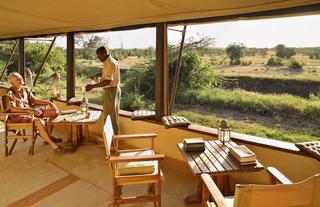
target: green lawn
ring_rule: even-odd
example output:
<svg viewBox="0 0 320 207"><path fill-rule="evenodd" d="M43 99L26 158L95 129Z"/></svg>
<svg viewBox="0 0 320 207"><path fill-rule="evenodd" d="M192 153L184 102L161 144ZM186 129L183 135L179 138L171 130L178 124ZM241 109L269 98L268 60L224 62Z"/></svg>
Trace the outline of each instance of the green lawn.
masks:
<svg viewBox="0 0 320 207"><path fill-rule="evenodd" d="M255 123L245 123L231 118L227 120L231 126L232 131L245 134L251 135L278 140L290 142L295 143L299 142L312 141L319 141L319 137L315 136L315 131L310 129L296 129L294 130L290 129L284 130L279 127L270 127L263 125ZM216 116L208 115L186 111L178 111L173 114L178 115L186 117L190 121L194 124L205 126L213 128L216 128L219 120Z"/></svg>

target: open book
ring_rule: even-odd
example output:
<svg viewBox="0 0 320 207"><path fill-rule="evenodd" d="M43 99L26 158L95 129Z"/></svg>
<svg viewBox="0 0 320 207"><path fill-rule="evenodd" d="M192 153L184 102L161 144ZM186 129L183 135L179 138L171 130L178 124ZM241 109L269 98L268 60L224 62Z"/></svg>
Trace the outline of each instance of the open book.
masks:
<svg viewBox="0 0 320 207"><path fill-rule="evenodd" d="M230 148L229 153L230 154L239 161L241 165L244 164L254 164L256 161L256 154L249 149L244 145L239 145L241 146L235 146Z"/></svg>

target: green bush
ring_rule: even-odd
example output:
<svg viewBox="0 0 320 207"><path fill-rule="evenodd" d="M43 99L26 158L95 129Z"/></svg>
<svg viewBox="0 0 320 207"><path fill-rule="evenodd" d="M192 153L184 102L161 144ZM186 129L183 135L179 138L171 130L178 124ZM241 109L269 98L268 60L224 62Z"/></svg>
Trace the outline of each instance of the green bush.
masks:
<svg viewBox="0 0 320 207"><path fill-rule="evenodd" d="M142 109L146 109L147 107L145 102L143 99L143 95L141 95L140 96L139 91L136 87L134 90L128 93L127 94L126 96L121 98L121 103L120 101L121 106L121 110L122 109L130 111L138 110Z"/></svg>
<svg viewBox="0 0 320 207"><path fill-rule="evenodd" d="M297 69L302 70L303 68L303 63L300 62L294 59L291 59L289 62L288 67L291 69Z"/></svg>
<svg viewBox="0 0 320 207"><path fill-rule="evenodd" d="M241 65L248 66L246 65L251 65L252 63L252 61L248 61L242 60L241 63Z"/></svg>
<svg viewBox="0 0 320 207"><path fill-rule="evenodd" d="M269 58L267 62L267 65L270 66L281 66L283 65L282 60L282 58L273 56Z"/></svg>

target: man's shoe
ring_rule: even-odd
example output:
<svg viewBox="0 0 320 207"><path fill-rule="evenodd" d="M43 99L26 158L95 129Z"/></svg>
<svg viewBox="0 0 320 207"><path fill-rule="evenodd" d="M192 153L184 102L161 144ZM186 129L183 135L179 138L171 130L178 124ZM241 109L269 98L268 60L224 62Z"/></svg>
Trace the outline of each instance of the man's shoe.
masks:
<svg viewBox="0 0 320 207"><path fill-rule="evenodd" d="M61 143L63 140L60 138L51 137L51 140L55 143Z"/></svg>
<svg viewBox="0 0 320 207"><path fill-rule="evenodd" d="M65 148L64 149L61 145L57 145L59 146L55 149L55 153L58 154L65 154L69 152L69 150Z"/></svg>

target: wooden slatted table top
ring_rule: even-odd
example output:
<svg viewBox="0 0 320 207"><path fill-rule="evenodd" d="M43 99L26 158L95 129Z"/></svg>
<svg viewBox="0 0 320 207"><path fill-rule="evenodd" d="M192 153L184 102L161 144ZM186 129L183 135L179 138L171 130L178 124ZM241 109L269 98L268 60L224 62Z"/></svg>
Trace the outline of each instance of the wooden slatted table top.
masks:
<svg viewBox="0 0 320 207"><path fill-rule="evenodd" d="M229 155L229 148L233 146L237 146L237 144L231 141L225 145L222 144L222 142L216 140L214 141L205 141L205 152L187 152L185 151L183 143L178 143L177 145L187 162L189 167L196 176L200 176L203 172L213 176L241 172L246 172L259 171L264 169L263 165L258 162L254 165L241 166L236 160Z"/></svg>
<svg viewBox="0 0 320 207"><path fill-rule="evenodd" d="M82 124L93 124L97 121L101 114L101 111L89 111L89 115L88 119L85 115L85 113L79 112L74 113L70 114L60 115L52 121L51 120L51 124L56 125Z"/></svg>

